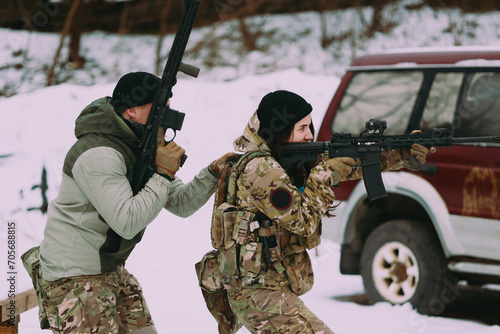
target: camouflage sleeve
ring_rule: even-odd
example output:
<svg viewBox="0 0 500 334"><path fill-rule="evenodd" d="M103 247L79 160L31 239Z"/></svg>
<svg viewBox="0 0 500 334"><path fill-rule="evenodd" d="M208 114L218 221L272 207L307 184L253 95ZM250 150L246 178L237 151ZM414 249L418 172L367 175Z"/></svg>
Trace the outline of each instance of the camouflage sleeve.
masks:
<svg viewBox="0 0 500 334"><path fill-rule="evenodd" d="M400 150L388 150L381 153L381 171L383 172L393 170L398 170L402 168L408 168L409 166L405 161L402 156ZM361 159L355 159L357 168L354 168L352 173L348 175L346 180L355 180L363 178L363 174L361 166Z"/></svg>
<svg viewBox="0 0 500 334"><path fill-rule="evenodd" d="M401 153L401 150L386 150L381 153L381 171L398 170L402 168L409 167L409 166L405 161Z"/></svg>
<svg viewBox="0 0 500 334"><path fill-rule="evenodd" d="M320 220L334 201L335 197L331 187L338 183L338 177L335 171L325 161L321 161L317 166L312 169L302 192L292 184L289 177L276 160L270 157L255 158L248 163L245 170L241 175L238 181L238 198L245 204L256 208L272 219L277 219L282 227L298 235L309 236L318 228Z"/></svg>

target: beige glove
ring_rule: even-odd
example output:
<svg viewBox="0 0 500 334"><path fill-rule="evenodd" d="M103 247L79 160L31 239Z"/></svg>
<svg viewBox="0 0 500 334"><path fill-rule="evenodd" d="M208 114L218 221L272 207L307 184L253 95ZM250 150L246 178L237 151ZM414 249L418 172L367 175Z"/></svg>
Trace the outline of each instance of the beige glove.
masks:
<svg viewBox="0 0 500 334"><path fill-rule="evenodd" d="M171 179L175 179L175 173L179 170L180 166L180 161L182 156L185 152L185 150L172 141L165 146L164 131L160 128L157 135L157 150L156 159L157 173L162 174L168 175Z"/></svg>
<svg viewBox="0 0 500 334"><path fill-rule="evenodd" d="M326 161L330 166L332 166L336 173L337 173L339 178L339 182L346 181L348 176L352 173L354 165L355 166L356 166L356 162L353 158L343 157L339 157L337 158L333 158Z"/></svg>
<svg viewBox="0 0 500 334"><path fill-rule="evenodd" d="M242 155L231 152L227 153L223 156L213 161L208 167L211 173L218 177L220 177L226 163L229 162L234 162L238 161L241 156Z"/></svg>
<svg viewBox="0 0 500 334"><path fill-rule="evenodd" d="M421 145L417 144L413 144L410 149L393 150L389 150L382 152L381 157L381 171L393 170L397 170L403 168L408 168L414 170L418 170L426 161L426 157L429 152L433 153L437 150L433 147L429 149ZM422 132L419 130L415 130L410 134L418 134ZM414 156L415 160L412 162L410 158L410 154Z"/></svg>
<svg viewBox="0 0 500 334"><path fill-rule="evenodd" d="M426 160L426 156L429 151L427 148L421 145L417 144L413 144L411 148L412 149L403 149L402 152L402 156L405 163L409 165L411 169L417 169L421 166L413 166L410 162L410 154L414 156L418 162L422 165L425 164Z"/></svg>
<svg viewBox="0 0 500 334"><path fill-rule="evenodd" d="M405 164L405 167L415 170L419 170L420 166L426 163L426 157L429 151L433 153L437 150L433 146L430 150L423 146L419 144L413 144L410 149L402 149L401 154ZM411 163L410 158L410 154L414 156L419 163ZM419 134L422 132L419 130L413 130L410 134Z"/></svg>

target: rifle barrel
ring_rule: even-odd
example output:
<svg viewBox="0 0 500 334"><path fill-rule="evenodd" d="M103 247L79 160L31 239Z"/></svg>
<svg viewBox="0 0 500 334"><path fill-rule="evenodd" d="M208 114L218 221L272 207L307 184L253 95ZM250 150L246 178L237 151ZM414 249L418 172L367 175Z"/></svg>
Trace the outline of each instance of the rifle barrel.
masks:
<svg viewBox="0 0 500 334"><path fill-rule="evenodd" d="M453 144L464 143L477 143L500 142L500 136L478 136L476 137L464 137L452 138L452 142Z"/></svg>

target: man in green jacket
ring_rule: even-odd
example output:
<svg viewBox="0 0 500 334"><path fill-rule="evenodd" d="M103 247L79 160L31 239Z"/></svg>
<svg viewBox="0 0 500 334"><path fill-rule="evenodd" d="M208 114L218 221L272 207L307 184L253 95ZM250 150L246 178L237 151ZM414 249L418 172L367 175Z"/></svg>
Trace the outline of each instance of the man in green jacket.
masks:
<svg viewBox="0 0 500 334"><path fill-rule="evenodd" d="M160 81L159 77L143 72L133 72L122 77L117 84L111 97L100 98L84 108L76 121L75 134L78 140L69 151L64 163L62 180L57 198L51 202L43 240L40 247L39 290L43 290L41 294L41 319L56 333L156 333L140 284L124 267L124 263L135 246L141 239L145 229L157 216L162 208L182 217L188 217L204 205L214 192L221 167L235 155L228 154L212 162L208 168L204 168L191 182L185 184L175 176L180 164L180 159L185 151L173 142L164 145L163 134L159 134L159 143L156 159L157 171L149 180L141 191L134 195L130 186L140 137Z"/></svg>

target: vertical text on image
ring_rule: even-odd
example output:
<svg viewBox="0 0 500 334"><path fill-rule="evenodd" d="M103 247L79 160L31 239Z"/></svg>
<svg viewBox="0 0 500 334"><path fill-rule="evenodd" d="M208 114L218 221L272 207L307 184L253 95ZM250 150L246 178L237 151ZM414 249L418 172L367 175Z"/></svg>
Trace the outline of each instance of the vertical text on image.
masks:
<svg viewBox="0 0 500 334"><path fill-rule="evenodd" d="M8 287L7 296L10 300L9 306L7 307L8 313L8 322L14 323L16 316L16 307L15 303L16 289L17 278L16 257L16 240L16 222L7 222L7 256L6 258L7 262L7 266L6 279L8 283Z"/></svg>

